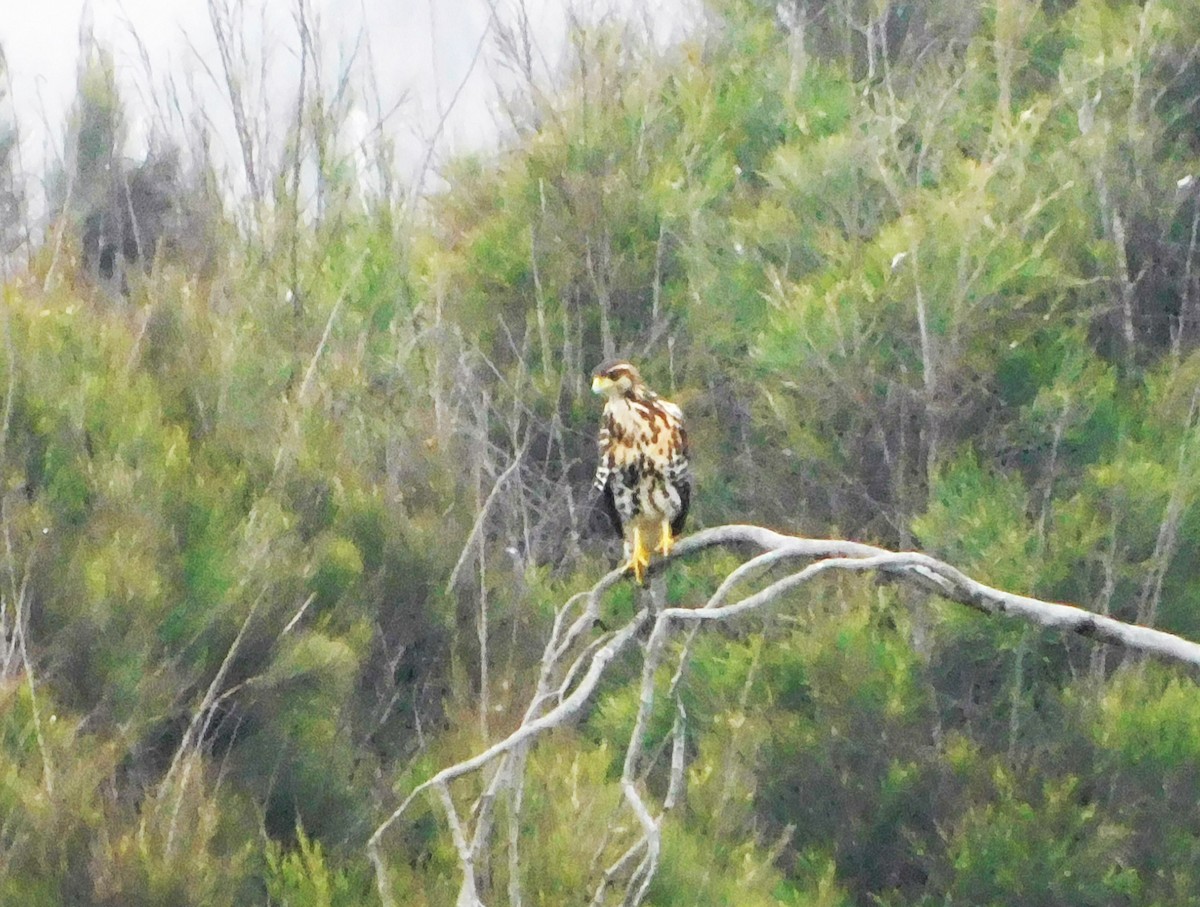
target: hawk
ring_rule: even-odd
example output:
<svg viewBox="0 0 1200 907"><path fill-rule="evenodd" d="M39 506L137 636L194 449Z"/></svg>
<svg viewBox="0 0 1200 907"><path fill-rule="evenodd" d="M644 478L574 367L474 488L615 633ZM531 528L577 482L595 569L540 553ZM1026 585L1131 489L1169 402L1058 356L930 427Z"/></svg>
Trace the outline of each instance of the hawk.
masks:
<svg viewBox="0 0 1200 907"><path fill-rule="evenodd" d="M635 367L627 361L607 361L594 370L591 390L605 398L599 441L599 461L593 485L601 497L599 502L624 540L626 566L639 584L643 583L650 556L646 538L657 532L656 550L665 556L670 553L675 536L681 532L689 509L691 493L687 438L681 408L650 390Z"/></svg>

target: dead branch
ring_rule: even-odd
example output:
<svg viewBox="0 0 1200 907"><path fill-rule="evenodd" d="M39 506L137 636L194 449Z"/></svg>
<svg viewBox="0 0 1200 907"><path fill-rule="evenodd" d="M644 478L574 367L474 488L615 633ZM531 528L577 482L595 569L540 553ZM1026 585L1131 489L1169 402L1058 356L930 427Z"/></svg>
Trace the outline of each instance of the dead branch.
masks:
<svg viewBox="0 0 1200 907"><path fill-rule="evenodd" d="M394 907L395 902L387 882L386 869L380 848L381 838L393 824L400 819L418 796L428 790L443 787L453 780L474 772L502 757L506 760L518 748L550 729L564 726L576 717L590 698L609 663L625 648L648 618L647 612L641 612L621 630L611 635L607 644L596 652L587 671L576 688L553 709L540 717L532 717L533 710L512 734L472 758L445 768L415 788L393 813L375 830L368 842L368 854L376 870L378 888L384 907ZM470 861L462 859L464 872L472 872ZM460 859L474 849L459 847ZM459 821L449 809L446 816L451 823ZM473 884L464 879L463 891L473 889ZM503 773L506 765L501 765L497 772ZM465 907L460 896L460 907ZM477 900L469 906L481 903Z"/></svg>
<svg viewBox="0 0 1200 907"><path fill-rule="evenodd" d="M218 5L217 0L208 0L207 7L212 30L219 54L224 87L226 91L243 161L246 179L256 210L256 217L260 214L259 208L263 201L263 193L256 164L257 152L244 99L241 72L246 66L245 55L240 55L235 45L237 25L227 5Z"/></svg>
<svg viewBox="0 0 1200 907"><path fill-rule="evenodd" d="M507 481L521 465L524 452L523 447L496 480L487 497L478 508L475 522L446 585L446 594L452 592L457 585L461 573L471 554L479 544L487 516L495 500Z"/></svg>
<svg viewBox="0 0 1200 907"><path fill-rule="evenodd" d="M596 881L594 891L577 893L591 904L619 903L633 907L643 902L660 863L662 818L685 797L685 714L675 693L688 661L695 632L707 623L726 621L782 603L788 595L821 574L838 571L886 573L891 579L970 607L991 617L1012 617L1035 626L1067 632L1200 670L1200 644L1159 630L1127 623L1072 605L1046 601L990 587L937 558L917 552L897 552L857 542L794 537L753 525L728 525L700 531L679 542L670 558L654 563L652 572L661 571L670 560L689 557L713 546L760 550L728 574L701 608L664 607L656 614L643 607L623 627L595 635L602 595L625 576L621 570L611 571L589 590L573 596L557 611L530 703L518 727L511 734L472 757L445 768L414 788L372 834L367 847L383 905L395 907L382 848L383 836L402 819L419 795L437 793L458 854L462 876L457 907L482 907L486 886L475 874L489 847L507 847L509 863L508 904L522 903L516 833L524 791L526 754L543 733L571 725L579 716L611 662L654 618L644 652L638 711L626 749L620 787L626 808L635 822L621 844L620 854ZM644 747L655 698L655 681L674 631L686 624L690 632L682 645L673 647L680 659L667 694L676 700L676 719L670 738L671 751L669 781L663 801L656 803L643 784L648 767ZM451 783L489 767L489 779L467 816L475 816L471 827L451 797ZM735 593L746 581L794 560L809 562L739 599ZM495 802L506 795L510 803L507 835L495 834L492 818Z"/></svg>

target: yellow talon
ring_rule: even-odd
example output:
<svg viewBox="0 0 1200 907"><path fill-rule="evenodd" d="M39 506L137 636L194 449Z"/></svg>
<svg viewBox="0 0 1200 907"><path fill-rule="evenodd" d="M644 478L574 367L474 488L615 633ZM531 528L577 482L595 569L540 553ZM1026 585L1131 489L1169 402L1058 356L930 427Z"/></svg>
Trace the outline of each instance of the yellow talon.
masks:
<svg viewBox="0 0 1200 907"><path fill-rule="evenodd" d="M646 549L640 527L634 527L630 557L626 569L631 570L636 581L640 585L645 585L645 574L649 564L649 553Z"/></svg>
<svg viewBox="0 0 1200 907"><path fill-rule="evenodd" d="M648 566L648 560L635 559L632 563L632 570L635 581L640 585L645 585L645 572Z"/></svg>
<svg viewBox="0 0 1200 907"><path fill-rule="evenodd" d="M664 519L660 526L660 543L657 550L665 557L670 555L674 541L669 520Z"/></svg>

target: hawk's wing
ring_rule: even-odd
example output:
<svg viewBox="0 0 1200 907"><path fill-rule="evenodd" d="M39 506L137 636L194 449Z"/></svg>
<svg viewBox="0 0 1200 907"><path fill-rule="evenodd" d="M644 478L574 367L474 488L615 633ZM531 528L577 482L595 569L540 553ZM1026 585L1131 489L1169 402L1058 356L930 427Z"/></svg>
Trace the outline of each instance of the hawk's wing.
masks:
<svg viewBox="0 0 1200 907"><path fill-rule="evenodd" d="M613 434L610 430L607 415L598 436L599 460L593 480L592 487L594 492L589 524L595 525L598 515L604 520L607 526L618 537L622 537L622 520L616 507L611 484L612 473L615 469L615 460L612 450Z"/></svg>
<svg viewBox="0 0 1200 907"><path fill-rule="evenodd" d="M610 482L598 493L593 495L588 521L588 528L593 531L609 531L618 538L623 538L621 517L616 507Z"/></svg>
<svg viewBox="0 0 1200 907"><path fill-rule="evenodd" d="M671 444L671 458L665 471L666 481L675 487L680 497L680 511L671 522L671 530L674 535L681 535L690 508L691 482L688 440L681 409L668 401L661 401L664 410L669 414L672 433Z"/></svg>

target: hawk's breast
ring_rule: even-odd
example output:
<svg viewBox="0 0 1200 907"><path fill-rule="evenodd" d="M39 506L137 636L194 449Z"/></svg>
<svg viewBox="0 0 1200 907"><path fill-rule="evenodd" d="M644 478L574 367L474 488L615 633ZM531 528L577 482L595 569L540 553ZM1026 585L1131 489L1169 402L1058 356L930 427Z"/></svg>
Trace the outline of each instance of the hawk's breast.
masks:
<svg viewBox="0 0 1200 907"><path fill-rule="evenodd" d="M683 507L679 491L673 484L683 476L679 464L685 463L679 409L658 399L648 401L617 399L607 405L601 441L605 464L610 472L614 505L624 521L642 515L653 520L674 518Z"/></svg>

